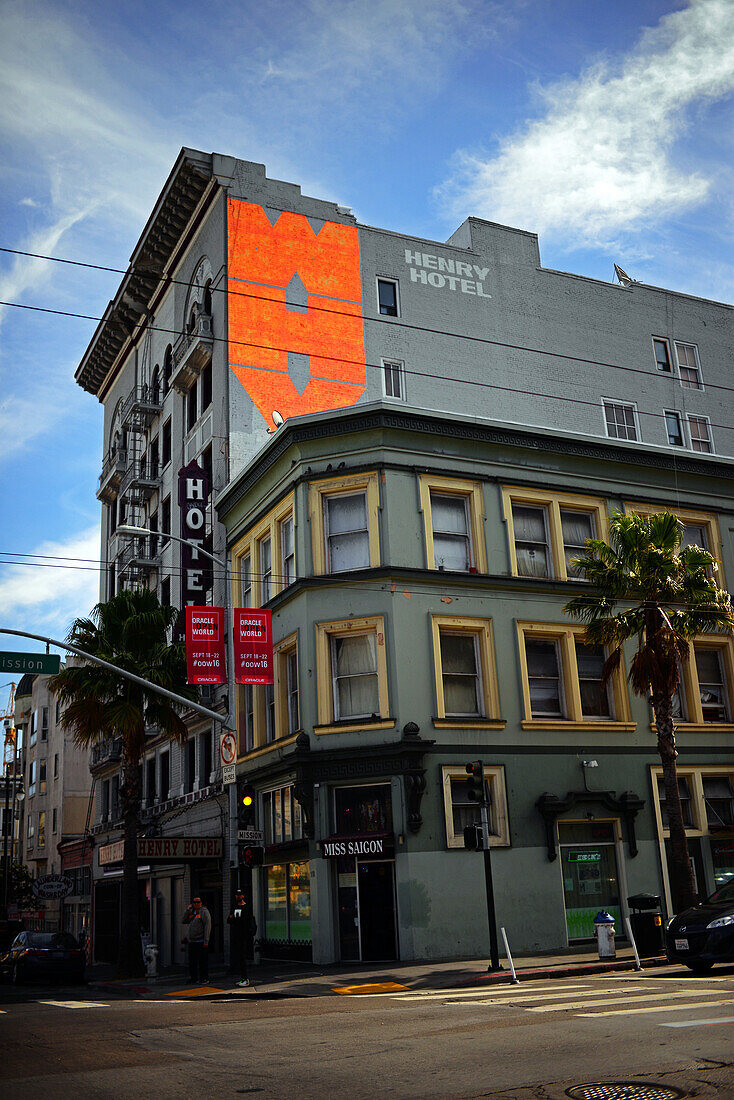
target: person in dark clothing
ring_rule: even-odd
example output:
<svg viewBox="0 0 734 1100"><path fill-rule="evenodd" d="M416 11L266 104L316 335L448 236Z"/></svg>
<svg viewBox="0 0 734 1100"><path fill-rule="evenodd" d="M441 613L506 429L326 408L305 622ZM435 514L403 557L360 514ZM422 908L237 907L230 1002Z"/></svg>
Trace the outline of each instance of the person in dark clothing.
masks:
<svg viewBox="0 0 734 1100"><path fill-rule="evenodd" d="M208 980L208 947L211 931L211 916L208 909L202 905L201 898L195 897L183 917L182 923L187 926L184 938L181 942L188 945L188 957L191 982L202 984Z"/></svg>
<svg viewBox="0 0 734 1100"><path fill-rule="evenodd" d="M227 919L231 932L233 966L240 978L237 984L241 986L249 986L247 967L247 962L257 928L250 906L247 902L242 891L238 890L235 894L235 901L232 911Z"/></svg>

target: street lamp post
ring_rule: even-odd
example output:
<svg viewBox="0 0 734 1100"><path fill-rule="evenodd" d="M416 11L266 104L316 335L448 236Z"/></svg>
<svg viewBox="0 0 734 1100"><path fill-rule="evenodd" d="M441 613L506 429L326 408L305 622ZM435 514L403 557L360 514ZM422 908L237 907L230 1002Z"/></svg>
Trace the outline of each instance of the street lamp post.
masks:
<svg viewBox="0 0 734 1100"><path fill-rule="evenodd" d="M4 796L3 831L3 904L2 908L3 918L7 920L8 916L9 888L10 868L13 862L13 850L15 842L15 810L16 802L23 801L24 793L17 785L17 756L14 742L13 741L12 778L12 810L10 795L11 776L9 772L8 762L4 757L3 766L5 790Z"/></svg>

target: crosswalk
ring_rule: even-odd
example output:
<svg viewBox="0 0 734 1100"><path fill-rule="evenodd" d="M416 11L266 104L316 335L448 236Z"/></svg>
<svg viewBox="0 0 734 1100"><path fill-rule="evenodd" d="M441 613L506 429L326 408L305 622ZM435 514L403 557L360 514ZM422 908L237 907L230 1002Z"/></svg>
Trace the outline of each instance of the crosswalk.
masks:
<svg viewBox="0 0 734 1100"><path fill-rule="evenodd" d="M454 989L396 992L377 995L406 1006L435 1006L475 1009L512 1009L538 1016L567 1012L586 1019L642 1014L667 1014L734 1005L734 983L729 977L685 980L684 985L679 978L674 987L670 979L619 978L611 980L606 976L602 979L549 984L546 980L480 990ZM714 1022L708 1019L700 1023Z"/></svg>

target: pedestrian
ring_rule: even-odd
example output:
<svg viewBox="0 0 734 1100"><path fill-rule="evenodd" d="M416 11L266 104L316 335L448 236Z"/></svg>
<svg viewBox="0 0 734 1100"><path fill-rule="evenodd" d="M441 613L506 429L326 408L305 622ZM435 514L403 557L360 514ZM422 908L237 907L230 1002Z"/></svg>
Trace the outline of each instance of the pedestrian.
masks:
<svg viewBox="0 0 734 1100"><path fill-rule="evenodd" d="M247 962L257 928L251 908L241 890L237 890L235 894L235 901L232 911L227 919L231 929L231 936L233 965L240 978L237 984L241 986L249 986L249 981L247 969Z"/></svg>
<svg viewBox="0 0 734 1100"><path fill-rule="evenodd" d="M188 907L181 922L187 927L182 943L188 945L188 958L191 984L204 984L208 979L208 948L211 930L211 916L209 910L203 905L200 897L194 897L192 903Z"/></svg>

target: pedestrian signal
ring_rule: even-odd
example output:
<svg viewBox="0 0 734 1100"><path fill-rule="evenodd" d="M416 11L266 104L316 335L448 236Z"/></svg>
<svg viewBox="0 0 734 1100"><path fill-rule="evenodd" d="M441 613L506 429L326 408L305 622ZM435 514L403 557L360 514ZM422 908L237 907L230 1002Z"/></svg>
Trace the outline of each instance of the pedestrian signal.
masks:
<svg viewBox="0 0 734 1100"><path fill-rule="evenodd" d="M464 826L463 834L464 838L464 848L474 851L483 849L483 841L481 827L475 824Z"/></svg>
<svg viewBox="0 0 734 1100"><path fill-rule="evenodd" d="M241 862L247 868L260 867L263 863L264 848L261 846L246 845L243 850Z"/></svg>

